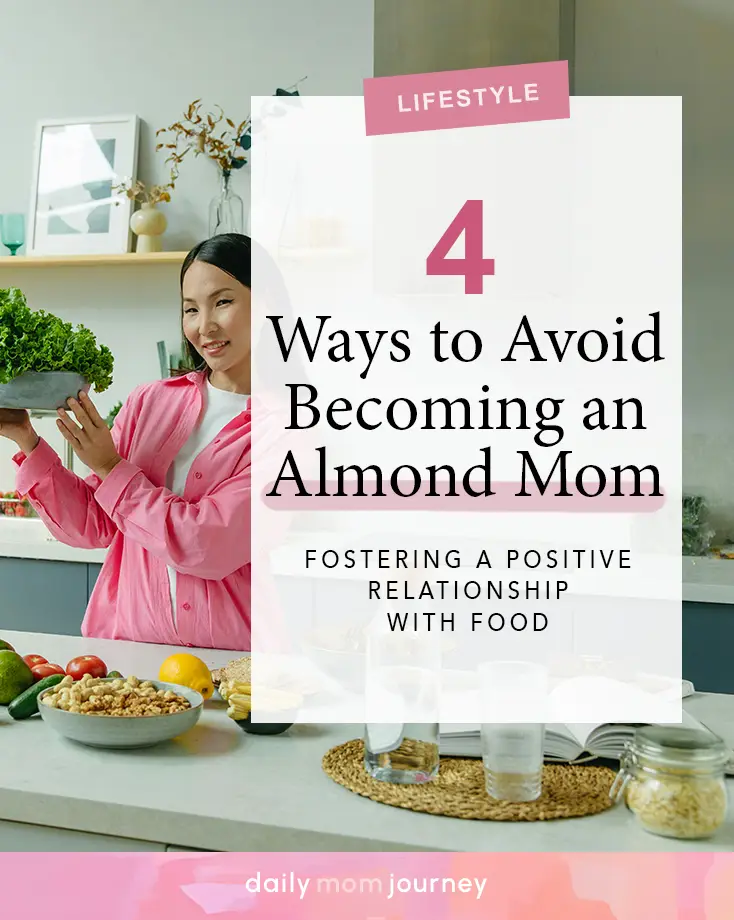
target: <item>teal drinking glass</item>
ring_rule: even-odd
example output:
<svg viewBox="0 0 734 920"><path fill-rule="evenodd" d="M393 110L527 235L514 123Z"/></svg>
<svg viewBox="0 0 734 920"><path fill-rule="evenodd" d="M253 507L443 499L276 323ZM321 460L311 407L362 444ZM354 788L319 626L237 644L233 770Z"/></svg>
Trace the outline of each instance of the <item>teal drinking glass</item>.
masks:
<svg viewBox="0 0 734 920"><path fill-rule="evenodd" d="M22 247L25 241L25 224L24 215L16 213L0 215L0 239L5 246L9 249L12 256L16 255L18 250Z"/></svg>

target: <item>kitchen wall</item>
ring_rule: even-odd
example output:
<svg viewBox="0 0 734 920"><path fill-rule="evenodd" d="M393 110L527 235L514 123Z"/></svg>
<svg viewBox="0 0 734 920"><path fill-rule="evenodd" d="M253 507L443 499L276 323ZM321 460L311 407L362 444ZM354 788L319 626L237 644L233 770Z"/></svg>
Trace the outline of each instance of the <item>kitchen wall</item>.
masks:
<svg viewBox="0 0 734 920"><path fill-rule="evenodd" d="M375 76L463 69L563 59L570 59L571 76L575 0L450 0L375 0Z"/></svg>
<svg viewBox="0 0 734 920"><path fill-rule="evenodd" d="M734 537L734 415L731 404L734 358L734 126L730 93L734 82L734 3L725 0L576 0L576 29L575 94L580 95L683 95L684 196L683 463L684 486L688 491L705 495L711 506L712 518L721 538Z"/></svg>
<svg viewBox="0 0 734 920"><path fill-rule="evenodd" d="M380 75L568 58L574 95L683 95L684 192L683 473L685 490L706 496L718 539L734 539L734 414L730 406L734 337L734 128L729 94L734 82L734 3L730 0L460 0L453 6L437 0L375 0L375 72Z"/></svg>
<svg viewBox="0 0 734 920"><path fill-rule="evenodd" d="M268 94L308 76L300 91L313 95L362 95L362 80L373 73L373 0L217 0L216 4L200 0L36 0L32 3L2 3L2 51L0 55L0 212L28 211L35 130L37 119L135 113L142 119L140 176L148 182L168 179L162 156L154 154L154 130L176 121L192 99L201 97L205 106L221 105L236 122L249 113L251 95ZM103 414L141 382L159 377L155 342L164 338L173 350L180 343L176 266L0 269L0 287L19 286L26 292L31 305L89 326L112 349L116 359L115 383L96 400ZM207 235L207 206L219 187L215 167L202 157L185 164L171 204L165 206L169 224L164 244L166 249L185 250ZM0 492L15 487L11 445L0 439ZM60 451L64 445L51 420L41 420L38 429ZM248 205L248 168L235 175L236 189Z"/></svg>
<svg viewBox="0 0 734 920"><path fill-rule="evenodd" d="M249 94L265 93L308 75L303 91L312 94L358 94L373 65L373 0L220 0L215 5L189 0L130 0L101 4L86 0L37 0L32 4L4 4L0 84L5 88L0 107L0 211L27 210L34 128L37 117L137 112L143 120L141 175L148 179L165 178L165 168L152 154L154 128L170 123L194 96L246 115ZM734 329L734 123L728 115L727 89L734 84L734 6L730 0L575 0L575 92L579 95L684 95L684 483L687 490L702 492L709 500L720 538L734 532L734 414L729 405ZM140 381L157 376L156 338L177 345L176 267L170 266L135 269L58 269L10 274L0 267L0 286L16 283L25 289L32 303L91 326L116 351L116 384L97 401L104 412ZM206 233L206 204L217 188L211 165L201 159L187 164L168 214L167 248L184 249ZM376 67L400 73L399 59L411 60L417 37L414 29L400 37L385 31L395 18L395 0L377 0ZM11 450L0 441L0 490L12 481ZM236 175L239 192L247 199L247 174ZM44 433L59 442L50 422L41 422ZM559 0L547 0L553 11L565 9ZM465 64L451 59L451 66L479 66L477 59Z"/></svg>

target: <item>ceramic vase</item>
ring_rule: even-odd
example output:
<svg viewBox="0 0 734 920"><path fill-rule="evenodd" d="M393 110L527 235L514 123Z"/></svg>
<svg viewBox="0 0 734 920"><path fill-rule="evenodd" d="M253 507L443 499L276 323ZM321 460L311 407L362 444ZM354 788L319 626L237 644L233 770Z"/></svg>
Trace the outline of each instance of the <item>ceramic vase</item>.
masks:
<svg viewBox="0 0 734 920"><path fill-rule="evenodd" d="M162 235L167 227L167 220L164 214L156 208L155 204L146 202L141 205L140 209L133 214L130 223L131 229L137 236L136 253L147 253L158 252L162 250Z"/></svg>

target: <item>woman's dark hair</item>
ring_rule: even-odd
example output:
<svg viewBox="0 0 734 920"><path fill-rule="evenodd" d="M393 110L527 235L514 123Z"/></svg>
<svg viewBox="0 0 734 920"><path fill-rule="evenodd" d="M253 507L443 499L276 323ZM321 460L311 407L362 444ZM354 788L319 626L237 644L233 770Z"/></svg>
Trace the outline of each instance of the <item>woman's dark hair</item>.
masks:
<svg viewBox="0 0 734 920"><path fill-rule="evenodd" d="M253 247L257 247L258 263L258 292L267 302L268 310L282 317L286 328L290 326L292 314L289 294L282 274L271 256L248 236L236 233L225 233L210 238L198 244L187 255L181 268L180 279L181 291L186 272L195 261L202 261L213 265L233 277L244 286L252 290L252 261ZM298 351L290 354L287 372L283 363L283 356L274 336L266 336L264 342L253 342L253 355L260 381L267 385L281 387L285 376L290 376L295 380L305 383L307 379ZM183 333L183 320L182 316L182 335L194 367L198 370L205 370L206 363Z"/></svg>
<svg viewBox="0 0 734 920"><path fill-rule="evenodd" d="M198 244L185 256L180 275L180 285L182 291L185 274L195 261L201 261L213 265L233 277L244 286L251 289L251 240L249 236L235 233L225 233L210 238ZM204 369L205 361L190 342L183 336L190 359L196 369Z"/></svg>

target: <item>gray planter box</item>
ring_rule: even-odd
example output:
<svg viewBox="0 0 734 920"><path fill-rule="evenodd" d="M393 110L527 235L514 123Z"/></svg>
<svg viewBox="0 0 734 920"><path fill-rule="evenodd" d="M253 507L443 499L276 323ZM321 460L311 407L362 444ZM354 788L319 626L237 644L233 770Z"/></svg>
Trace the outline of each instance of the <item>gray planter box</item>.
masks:
<svg viewBox="0 0 734 920"><path fill-rule="evenodd" d="M0 408L5 408L52 411L66 406L67 400L72 397L76 399L80 391L88 392L90 385L84 378L77 374L64 372L26 372L6 384L0 384Z"/></svg>

